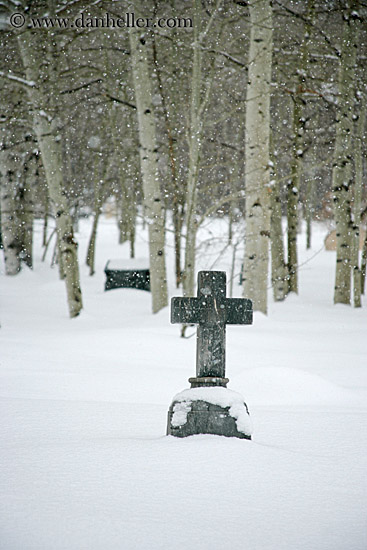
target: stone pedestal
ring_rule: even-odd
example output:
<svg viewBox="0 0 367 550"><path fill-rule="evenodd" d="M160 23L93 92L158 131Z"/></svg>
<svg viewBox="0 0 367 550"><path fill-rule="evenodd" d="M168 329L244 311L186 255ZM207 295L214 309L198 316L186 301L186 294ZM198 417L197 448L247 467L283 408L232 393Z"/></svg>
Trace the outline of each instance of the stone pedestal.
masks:
<svg viewBox="0 0 367 550"><path fill-rule="evenodd" d="M191 385L191 388L204 387L216 387L214 386L226 387L229 380L228 378L216 377L192 377L188 379Z"/></svg>
<svg viewBox="0 0 367 550"><path fill-rule="evenodd" d="M247 407L241 395L224 387L208 387L197 387L183 391L175 397L168 411L167 434L179 437L185 437L200 434L209 434L246 439L251 439L251 425Z"/></svg>

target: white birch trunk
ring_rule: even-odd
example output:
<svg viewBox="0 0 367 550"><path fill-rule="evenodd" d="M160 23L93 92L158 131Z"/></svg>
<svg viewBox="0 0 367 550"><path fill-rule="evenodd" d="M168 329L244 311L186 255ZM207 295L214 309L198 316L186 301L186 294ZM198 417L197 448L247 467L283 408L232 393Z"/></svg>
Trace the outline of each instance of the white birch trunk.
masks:
<svg viewBox="0 0 367 550"><path fill-rule="evenodd" d="M95 251L96 247L97 229L100 216L101 212L102 212L102 208L97 208L96 212L95 210L92 226L92 229L90 238L87 251L86 264L90 269L90 276L95 275Z"/></svg>
<svg viewBox="0 0 367 550"><path fill-rule="evenodd" d="M33 268L33 221L34 215L33 192L35 188L37 175L37 159L35 155L33 155L24 163L24 180L20 186L18 195L19 199L19 213L18 215L20 223L21 241L22 248L21 253L21 259L29 268Z"/></svg>
<svg viewBox="0 0 367 550"><path fill-rule="evenodd" d="M270 122L270 93L272 58L272 9L269 0L251 0L249 4L251 27L247 93L246 109L246 225L244 271L244 296L253 300L253 309L267 314L267 299L270 223L270 206L269 183L270 179L269 152Z"/></svg>
<svg viewBox="0 0 367 550"><path fill-rule="evenodd" d="M186 232L185 255L183 282L183 296L195 296L195 266L197 223L196 217L197 197L197 185L202 132L202 120L199 112L201 101L202 76L201 72L202 56L202 51L200 41L200 11L201 7L199 1L195 0L194 7L194 33L193 56L193 63L191 85L190 116L189 139L189 161L186 200L186 214L185 218Z"/></svg>
<svg viewBox="0 0 367 550"><path fill-rule="evenodd" d="M282 209L279 190L279 185L276 181L271 191L271 261L271 275L274 301L282 301L286 298L288 291L288 282L287 269L285 265L282 224Z"/></svg>
<svg viewBox="0 0 367 550"><path fill-rule="evenodd" d="M160 182L158 170L158 154L150 78L147 55L147 34L138 29L131 29L129 35L130 41L132 69L138 120L140 148L140 158L144 197L144 209L149 231L150 275L152 298L152 309L155 314L168 304L165 256L165 220L164 206L161 195Z"/></svg>
<svg viewBox="0 0 367 550"><path fill-rule="evenodd" d="M360 275L361 283L361 294L364 295L365 293L366 271L367 273L367 232L366 235L365 240L362 247L361 266L361 277Z"/></svg>
<svg viewBox="0 0 367 550"><path fill-rule="evenodd" d="M282 207L279 182L277 180L276 155L272 152L272 157L273 169L271 175L273 181L270 187L271 195L271 276L273 292L274 301L282 301L286 298L288 291L288 275L285 263L282 222Z"/></svg>
<svg viewBox="0 0 367 550"><path fill-rule="evenodd" d="M298 260L297 237L299 218L299 209L298 211L301 162L298 152L301 145L302 139L300 131L300 121L301 115L300 104L300 100L295 94L293 108L293 122L294 140L292 150L291 178L287 185L287 254L288 276L288 291L298 293Z"/></svg>
<svg viewBox="0 0 367 550"><path fill-rule="evenodd" d="M160 93L167 140L167 152L169 160L170 174L170 181L167 189L172 209L172 217L174 232L174 244L176 285L177 289L181 283L182 278L181 261L181 232L184 220L182 215L183 197L182 186L178 180L176 138L175 137L180 126L179 120L177 116L178 112L176 105L179 100L177 87L181 84L178 74L181 65L179 42L179 32L173 30L170 34L171 38L168 44L163 44L167 54L166 69L170 76L169 86L165 86L161 76L161 68L158 62L157 52L158 50L154 34L153 37L153 56L155 67L155 72ZM172 14L177 12L175 9Z"/></svg>
<svg viewBox="0 0 367 550"><path fill-rule="evenodd" d="M202 144L203 122L204 111L209 99L212 82L212 74L208 79L204 93L202 94L203 83L202 72L203 42L210 28L221 5L221 0L217 2L203 31L201 27L201 15L202 5L200 0L195 0L193 4L193 27L194 31L193 50L193 62L191 84L190 111L190 122L188 139L189 149L189 160L186 199L186 214L185 218L186 232L185 257L183 279L183 296L195 296L196 237L198 228L197 211L197 188L200 158Z"/></svg>
<svg viewBox="0 0 367 550"><path fill-rule="evenodd" d="M348 16L344 23L344 29L339 74L339 102L338 106L336 135L333 165L333 190L334 212L336 227L336 244L337 248L336 259L336 268L334 298L334 303L350 304L351 298L351 250L352 238L351 188L353 180L353 171L352 160L353 156L352 145L354 96L355 88L355 69L358 29L358 20Z"/></svg>
<svg viewBox="0 0 367 550"><path fill-rule="evenodd" d="M361 307L362 274L359 262L360 235L361 223L361 208L363 181L363 170L362 145L366 116L365 108L362 107L358 122L358 129L356 137L355 152L355 175L353 205L353 224L352 247L353 286L353 303L354 307Z"/></svg>
<svg viewBox="0 0 367 550"><path fill-rule="evenodd" d="M309 53L309 46L312 36L313 28L313 24L315 16L315 0L308 0L307 10L305 26L303 38L301 45L301 62L298 68L298 81L300 91L303 95L304 100L301 106L300 113L302 119L298 128L302 131L299 141L300 149L304 150L305 145L305 141L304 137L305 133L304 107L306 106L306 98L304 94L307 88L306 75L310 74L309 62L310 58ZM311 249L312 226L314 193L314 174L312 170L312 173L305 177L306 189L305 206L304 211L306 223L306 248ZM303 167L303 154L298 160L299 178L301 178Z"/></svg>
<svg viewBox="0 0 367 550"><path fill-rule="evenodd" d="M16 163L8 151L4 150L1 154L0 160L1 178L1 193L0 197L1 203L1 224L2 242L4 251L5 269L6 275L16 275L21 270L21 257L20 259L21 244L19 236L19 222L16 215L16 190L17 186L16 177Z"/></svg>
<svg viewBox="0 0 367 550"><path fill-rule="evenodd" d="M306 186L305 209L306 231L306 248L307 250L311 248L312 238L312 224L314 209L315 181L314 183L315 174L313 169L311 169L311 173L309 173L306 179ZM316 161L314 155L313 157L313 163L317 162Z"/></svg>
<svg viewBox="0 0 367 550"><path fill-rule="evenodd" d="M288 226L287 230L288 272L289 278L288 283L290 292L298 293L298 264L297 233L300 233L302 220L300 213L299 197L301 181L301 177L303 170L303 156L305 145L305 127L306 121L304 117L304 110L306 103L304 96L306 89L306 76L309 72L308 65L309 57L308 50L308 46L312 30L312 22L314 18L314 0L308 0L307 5L307 18L300 50L300 58L296 62L296 76L295 91L293 95L293 140L291 172L292 176L287 186L287 218ZM308 215L308 235L310 235L311 227L311 217Z"/></svg>
<svg viewBox="0 0 367 550"><path fill-rule="evenodd" d="M27 80L35 83L35 85L27 87L28 94L34 110L34 130L40 147L46 178L50 200L55 210L57 232L60 256L60 260L65 278L69 311L70 317L76 317L82 309L82 298L79 279L79 271L77 250L78 246L74 238L72 222L64 190L61 146L56 114L58 105L55 61L49 51L42 47L40 32L28 30L18 36L18 42ZM48 79L49 89L45 88L43 68L40 63L45 61L45 56L49 69L49 74L54 75L54 80Z"/></svg>
<svg viewBox="0 0 367 550"><path fill-rule="evenodd" d="M130 257L133 258L134 256L135 232L136 218L136 205L134 201L134 183L130 180L130 188L128 182L124 180L125 175L121 173L121 197L118 198L117 210L119 237L119 244L122 244L128 240L130 244Z"/></svg>

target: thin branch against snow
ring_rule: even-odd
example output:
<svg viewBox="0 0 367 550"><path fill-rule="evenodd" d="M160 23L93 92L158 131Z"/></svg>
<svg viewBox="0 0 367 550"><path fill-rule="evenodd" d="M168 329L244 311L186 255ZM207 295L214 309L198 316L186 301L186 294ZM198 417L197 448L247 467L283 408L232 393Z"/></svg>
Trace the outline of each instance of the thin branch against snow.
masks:
<svg viewBox="0 0 367 550"><path fill-rule="evenodd" d="M80 85L76 87L71 89L67 89L60 92L60 95L63 95L72 93L78 91L82 89L87 88L91 85L95 83L100 83L104 81L100 78L98 78L85 83Z"/></svg>
<svg viewBox="0 0 367 550"><path fill-rule="evenodd" d="M221 55L227 59L235 64L244 68L247 70L247 65L233 56L224 51L213 49L206 48L202 47L203 50L208 52L210 53L214 53L220 55Z"/></svg>
<svg viewBox="0 0 367 550"><path fill-rule="evenodd" d="M218 0L216 5L211 15L206 27L202 33L200 33L199 38L199 43L202 44L212 25L222 2L222 0Z"/></svg>
<svg viewBox="0 0 367 550"><path fill-rule="evenodd" d="M337 55L322 53L309 52L309 56L313 58L316 58L334 60L339 61L340 58ZM275 47L274 50L275 53L279 53L283 55L286 55L299 57L299 53L296 49L292 50L287 50ZM364 57L360 57L361 60Z"/></svg>
<svg viewBox="0 0 367 550"><path fill-rule="evenodd" d="M109 98L112 101L122 104L131 108L136 109L136 107L135 105L114 96L113 96L107 92L104 92L102 95Z"/></svg>
<svg viewBox="0 0 367 550"><path fill-rule="evenodd" d="M101 73L101 69L99 67L95 67L90 65L79 65L81 66L69 67L67 68L61 71L60 71L59 75L61 78L66 77L67 77L73 74L74 74L77 70L79 75L82 70L86 69L89 71L95 71L99 73Z"/></svg>
<svg viewBox="0 0 367 550"><path fill-rule="evenodd" d="M21 85L29 88L30 87L32 88L36 86L36 83L33 81L29 81L25 79L10 73L6 73L2 71L0 71L0 77L8 79Z"/></svg>
<svg viewBox="0 0 367 550"><path fill-rule="evenodd" d="M208 138L207 141L211 143L216 143L224 147L232 149L237 151L244 152L244 149L235 146L218 140L214 138Z"/></svg>

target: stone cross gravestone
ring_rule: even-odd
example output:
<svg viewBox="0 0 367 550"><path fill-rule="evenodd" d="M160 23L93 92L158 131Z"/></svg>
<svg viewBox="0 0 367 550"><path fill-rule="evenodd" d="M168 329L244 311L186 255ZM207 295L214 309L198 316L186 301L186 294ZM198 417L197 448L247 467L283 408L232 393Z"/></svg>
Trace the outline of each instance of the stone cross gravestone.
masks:
<svg viewBox="0 0 367 550"><path fill-rule="evenodd" d="M226 273L218 271L200 271L198 275L198 286L197 297L184 298L180 297L171 298L171 323L198 324L197 339L196 377L190 378L191 390L187 390L175 397L168 413L168 421L167 434L183 437L200 433L209 433L250 439L249 422L247 422L248 410L241 396L226 388L229 379L225 377L225 337L227 324L252 324L252 302L248 299L240 299L226 298Z"/></svg>

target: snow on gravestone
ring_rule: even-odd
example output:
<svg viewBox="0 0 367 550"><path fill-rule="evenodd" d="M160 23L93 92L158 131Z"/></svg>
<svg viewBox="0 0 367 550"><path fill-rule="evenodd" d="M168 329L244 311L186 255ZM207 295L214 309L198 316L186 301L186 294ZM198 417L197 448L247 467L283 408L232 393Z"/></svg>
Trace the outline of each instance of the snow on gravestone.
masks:
<svg viewBox="0 0 367 550"><path fill-rule="evenodd" d="M168 412L167 435L185 437L196 434L213 434L240 438L251 439L251 424L247 407L242 396L226 387L229 380L225 376L225 337L227 324L252 324L253 314L251 300L226 298L226 273L219 271L200 271L198 275L198 286L197 297L172 297L171 308L171 323L181 323L198 324L197 339L196 377L190 378L191 387L175 396Z"/></svg>

